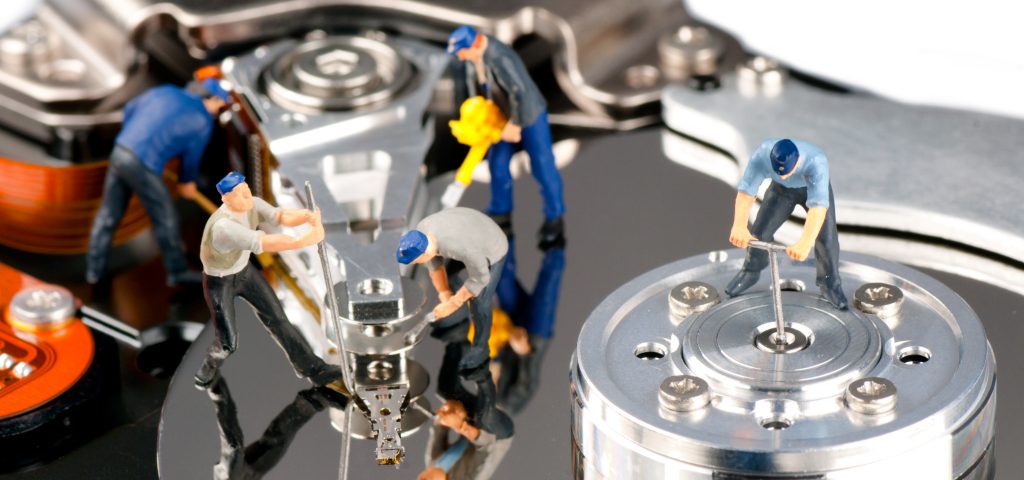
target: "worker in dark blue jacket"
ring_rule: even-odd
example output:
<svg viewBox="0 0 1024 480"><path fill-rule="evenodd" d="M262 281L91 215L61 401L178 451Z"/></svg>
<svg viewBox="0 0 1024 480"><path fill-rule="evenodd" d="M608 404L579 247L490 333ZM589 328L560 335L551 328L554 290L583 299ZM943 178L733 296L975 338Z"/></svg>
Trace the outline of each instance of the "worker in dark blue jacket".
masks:
<svg viewBox="0 0 1024 480"><path fill-rule="evenodd" d="M453 75L458 89L456 98L480 95L490 98L502 108L508 119L502 133L502 140L490 147L487 158L491 177L491 198L487 213L506 231L510 230L510 215L513 208L512 186L513 180L510 171L510 159L517 149L525 149L530 158L530 170L540 187L543 200L545 221L539 233L539 244L543 248L563 242L563 215L565 211L562 180L555 163L545 100L518 55L511 48L490 36L477 33L471 26L461 26L449 35L448 52L462 61L453 64Z"/></svg>
<svg viewBox="0 0 1024 480"><path fill-rule="evenodd" d="M213 78L192 83L185 89L171 85L162 85L145 91L125 106L122 129L116 138L105 179L102 204L93 222L87 256L86 281L95 285L106 273L113 235L124 213L132 193L136 194L147 212L157 241L162 251L169 286L185 283L202 283L201 272L188 270L177 214L173 207L173 200L162 179L165 164L173 157L180 158L179 193L186 198L193 198L197 193L195 182L202 156L212 133L215 117L231 97Z"/></svg>

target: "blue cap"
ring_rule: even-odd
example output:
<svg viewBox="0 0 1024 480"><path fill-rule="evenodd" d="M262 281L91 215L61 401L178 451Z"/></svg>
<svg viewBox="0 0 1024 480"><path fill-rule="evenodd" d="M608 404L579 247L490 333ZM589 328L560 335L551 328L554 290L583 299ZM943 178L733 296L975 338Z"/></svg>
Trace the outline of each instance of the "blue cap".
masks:
<svg viewBox="0 0 1024 480"><path fill-rule="evenodd" d="M207 78L202 81L202 85L211 95L219 98L225 102L229 102L231 97L229 93L221 87L219 80L212 78Z"/></svg>
<svg viewBox="0 0 1024 480"><path fill-rule="evenodd" d="M407 265L420 256L426 251L429 242L427 237L423 232L416 230L411 230L403 235L400 240L399 246L396 252L396 258L399 263Z"/></svg>
<svg viewBox="0 0 1024 480"><path fill-rule="evenodd" d="M448 44L447 51L449 55L454 55L460 50L471 47L477 36L477 32L471 26L463 25L454 30L448 37Z"/></svg>
<svg viewBox="0 0 1024 480"><path fill-rule="evenodd" d="M237 186L245 182L245 177L240 173L232 171L220 180L216 185L218 192L222 195L229 193Z"/></svg>
<svg viewBox="0 0 1024 480"><path fill-rule="evenodd" d="M799 157L799 153L795 143L788 139L782 139L775 143L771 151L770 156L773 171L781 176L789 174L795 167Z"/></svg>

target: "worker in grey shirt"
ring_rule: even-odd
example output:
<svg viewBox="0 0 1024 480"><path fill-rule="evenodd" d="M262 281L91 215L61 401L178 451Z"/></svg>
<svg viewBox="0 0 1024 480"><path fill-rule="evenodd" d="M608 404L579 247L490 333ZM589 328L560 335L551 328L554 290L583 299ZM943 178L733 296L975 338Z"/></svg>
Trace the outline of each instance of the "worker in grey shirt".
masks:
<svg viewBox="0 0 1024 480"><path fill-rule="evenodd" d="M306 210L274 208L262 199L253 197L241 174L232 171L217 184L223 204L208 220L204 230L200 248L200 256L204 269L203 282L207 303L212 315L216 334L204 362L195 377L196 386L206 390L215 379L220 366L237 347L234 300L240 296L255 309L258 317L271 335L284 351L299 375L306 377L319 386L339 379L342 373L339 367L328 364L315 354L296 327L289 322L277 297L262 275L249 266L250 253L276 252L300 248L315 244L324 238L324 232L319 213ZM257 229L260 223L288 226L298 226L306 223L313 227L297 238L282 234L267 234Z"/></svg>
<svg viewBox="0 0 1024 480"><path fill-rule="evenodd" d="M439 295L441 302L433 311L436 321L449 317L463 305L468 303L469 315L474 327L473 348L459 361L459 371L467 374L486 365L489 358L488 340L490 335L492 310L491 302L508 248L506 236L498 225L486 215L470 208L456 207L438 212L423 219L416 228L402 236L396 256L401 264L426 264L433 284ZM467 278L462 286L453 294L444 265L443 258L459 261L466 266Z"/></svg>

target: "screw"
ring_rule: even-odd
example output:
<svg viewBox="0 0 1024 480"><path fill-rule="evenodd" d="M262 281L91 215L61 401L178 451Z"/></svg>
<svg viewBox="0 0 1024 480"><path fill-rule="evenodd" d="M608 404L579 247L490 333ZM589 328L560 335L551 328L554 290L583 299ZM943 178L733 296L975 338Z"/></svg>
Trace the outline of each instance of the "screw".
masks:
<svg viewBox="0 0 1024 480"><path fill-rule="evenodd" d="M851 382L847 387L844 397L847 405L850 409L859 413L872 415L885 413L894 409L896 405L897 393L896 387L890 380L878 377L866 377Z"/></svg>
<svg viewBox="0 0 1024 480"><path fill-rule="evenodd" d="M709 76L717 73L718 61L724 50L724 45L719 36L703 26L689 25L684 25L673 31L663 35L658 41L658 51L662 67L669 79L678 80L693 76Z"/></svg>
<svg viewBox="0 0 1024 480"><path fill-rule="evenodd" d="M661 76L661 72L655 67L651 65L641 64L632 66L626 69L624 73L624 81L629 88L640 90L641 89L648 89L657 86Z"/></svg>
<svg viewBox="0 0 1024 480"><path fill-rule="evenodd" d="M768 97L772 97L781 93L785 76L784 72L776 61L756 55L739 66L737 70L737 80L740 93L745 96L750 97L761 95Z"/></svg>
<svg viewBox="0 0 1024 480"><path fill-rule="evenodd" d="M671 290L669 296L669 303L672 313L682 319L696 313L704 312L720 302L720 297L715 287L703 282L693 281L688 281L678 285Z"/></svg>
<svg viewBox="0 0 1024 480"><path fill-rule="evenodd" d="M18 330L31 332L52 330L60 328L66 325L72 320L75 313L74 298L69 290L56 286L40 286L22 289L12 299L9 307L11 315L10 321Z"/></svg>
<svg viewBox="0 0 1024 480"><path fill-rule="evenodd" d="M701 378L688 375L669 376L661 383L659 391L659 402L666 409L679 412L688 412L703 408L710 402L709 385Z"/></svg>
<svg viewBox="0 0 1024 480"><path fill-rule="evenodd" d="M30 374L31 374L34 369L28 364L23 362L19 362L13 369L12 372L16 377L20 378L24 378Z"/></svg>
<svg viewBox="0 0 1024 480"><path fill-rule="evenodd" d="M7 353L2 353L0 356L0 371L9 369L15 364L15 360L12 356Z"/></svg>
<svg viewBox="0 0 1024 480"><path fill-rule="evenodd" d="M866 283L857 289L854 296L854 303L857 308L869 314L873 314L881 318L890 318L896 316L900 313L904 298L902 290L894 285L878 282L873 283Z"/></svg>

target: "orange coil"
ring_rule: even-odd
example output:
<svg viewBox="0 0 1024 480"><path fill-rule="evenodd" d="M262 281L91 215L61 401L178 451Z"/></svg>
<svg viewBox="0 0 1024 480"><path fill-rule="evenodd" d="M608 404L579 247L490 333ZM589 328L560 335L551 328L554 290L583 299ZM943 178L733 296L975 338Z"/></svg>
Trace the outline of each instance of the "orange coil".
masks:
<svg viewBox="0 0 1024 480"><path fill-rule="evenodd" d="M33 164L0 157L0 244L28 252L51 254L80 254L86 252L93 218L100 205L107 166L107 161L76 165L54 166ZM147 228L149 220L140 202L133 196L114 238L114 244L120 244Z"/></svg>

